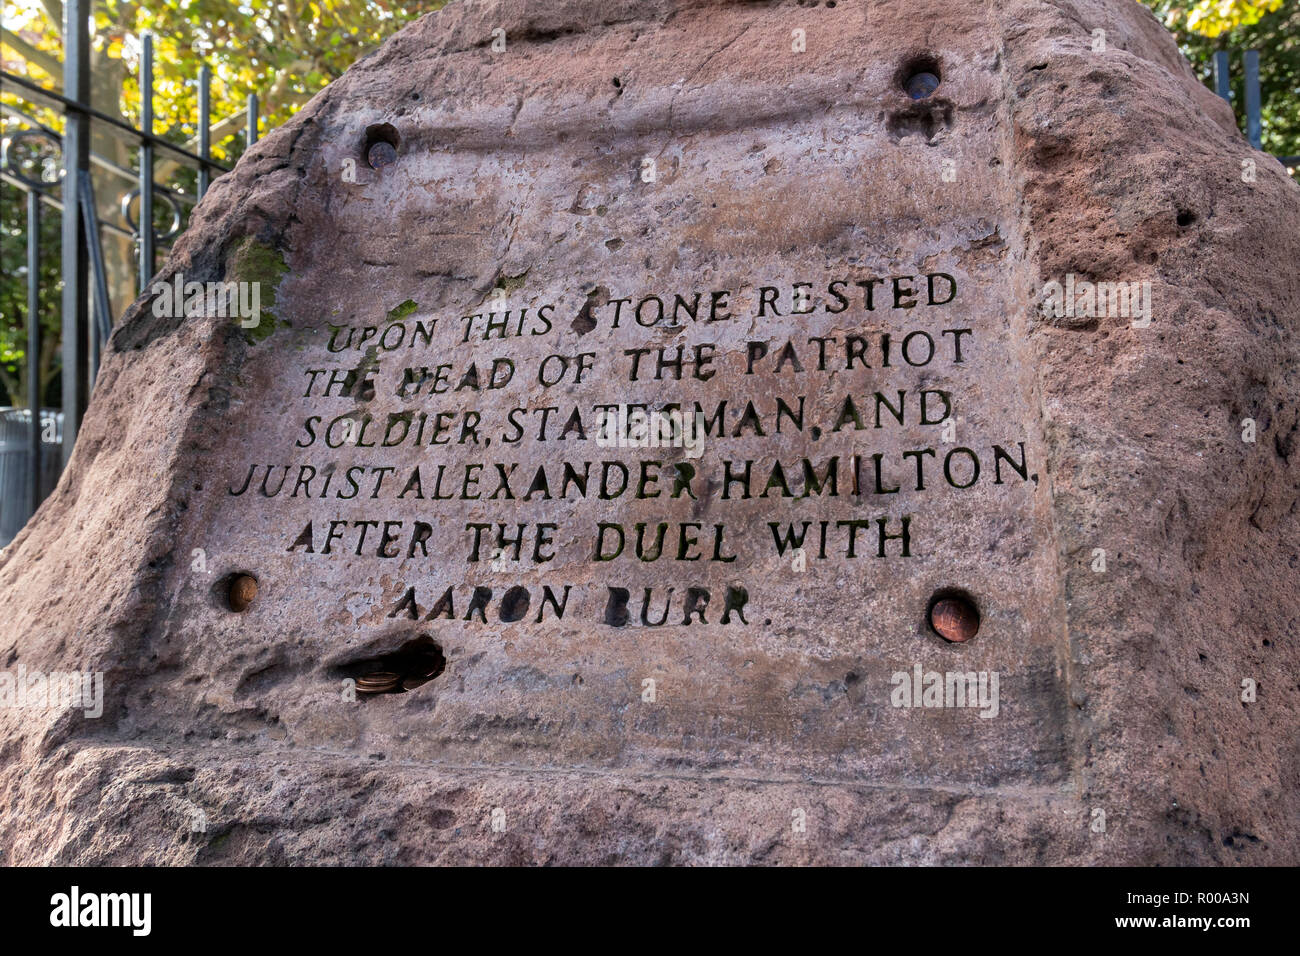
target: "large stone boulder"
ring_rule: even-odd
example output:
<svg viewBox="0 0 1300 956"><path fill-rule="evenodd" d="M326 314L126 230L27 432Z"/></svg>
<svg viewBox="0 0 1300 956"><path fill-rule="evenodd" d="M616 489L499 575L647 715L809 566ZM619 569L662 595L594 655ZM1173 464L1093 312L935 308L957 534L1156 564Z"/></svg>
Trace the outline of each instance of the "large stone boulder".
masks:
<svg viewBox="0 0 1300 956"><path fill-rule="evenodd" d="M163 270L116 327L73 458L56 491L0 558L0 752L0 856L14 863L1300 863L1300 737L1296 736L1300 573L1300 190L1273 159L1252 150L1149 12L1130 0L739 2L452 3L405 29L341 77L213 184ZM102 701L39 701L72 672L102 676ZM645 439L638 413L683 428ZM187 283L225 283L196 308Z"/></svg>

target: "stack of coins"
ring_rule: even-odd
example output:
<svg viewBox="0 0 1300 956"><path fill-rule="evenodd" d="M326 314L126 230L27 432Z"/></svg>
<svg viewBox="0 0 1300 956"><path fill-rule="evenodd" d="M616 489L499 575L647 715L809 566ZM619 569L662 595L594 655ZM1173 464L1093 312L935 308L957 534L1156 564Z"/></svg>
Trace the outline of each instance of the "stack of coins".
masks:
<svg viewBox="0 0 1300 956"><path fill-rule="evenodd" d="M397 673L386 671L375 671L367 674L357 679L356 688L359 692L370 694L386 693L397 689L402 677Z"/></svg>

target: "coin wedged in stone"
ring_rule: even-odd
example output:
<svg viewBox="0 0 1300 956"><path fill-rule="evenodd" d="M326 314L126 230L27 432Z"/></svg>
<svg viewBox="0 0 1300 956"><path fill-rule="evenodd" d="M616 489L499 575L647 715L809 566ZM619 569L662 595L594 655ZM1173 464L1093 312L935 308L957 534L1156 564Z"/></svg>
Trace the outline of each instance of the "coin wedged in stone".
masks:
<svg viewBox="0 0 1300 956"><path fill-rule="evenodd" d="M931 622L934 629L939 635L950 642L963 643L973 638L979 629L979 615L973 605L964 599L953 598L941 600L935 604L931 612Z"/></svg>
<svg viewBox="0 0 1300 956"><path fill-rule="evenodd" d="M231 582L229 588L228 599L231 609L237 612L241 612L247 609L255 599L258 593L258 585L256 579L246 573L236 576Z"/></svg>
<svg viewBox="0 0 1300 956"><path fill-rule="evenodd" d="M381 693L393 690L398 686L401 680L401 676L393 672L383 671L369 673L357 679L356 684L357 690L366 693Z"/></svg>

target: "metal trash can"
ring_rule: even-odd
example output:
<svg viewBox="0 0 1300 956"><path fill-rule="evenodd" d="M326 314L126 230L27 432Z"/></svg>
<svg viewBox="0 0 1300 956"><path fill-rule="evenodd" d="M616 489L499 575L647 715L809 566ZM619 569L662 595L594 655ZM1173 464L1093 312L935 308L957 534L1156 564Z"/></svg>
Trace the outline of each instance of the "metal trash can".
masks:
<svg viewBox="0 0 1300 956"><path fill-rule="evenodd" d="M30 410L23 408L0 408L0 548L9 544L31 517L29 485L30 430L32 426ZM42 435L41 500L47 497L56 485L62 469L62 443L63 415L59 410L43 409L40 416ZM47 427L52 419L53 429Z"/></svg>

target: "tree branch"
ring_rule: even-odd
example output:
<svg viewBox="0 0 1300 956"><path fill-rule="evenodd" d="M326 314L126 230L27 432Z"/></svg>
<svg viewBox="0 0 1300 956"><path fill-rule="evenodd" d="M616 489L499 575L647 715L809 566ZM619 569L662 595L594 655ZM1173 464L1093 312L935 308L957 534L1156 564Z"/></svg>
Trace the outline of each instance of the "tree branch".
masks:
<svg viewBox="0 0 1300 956"><path fill-rule="evenodd" d="M7 29L0 28L0 41L16 50L23 57L36 65L56 79L61 82L63 78L62 64L57 57L46 51L41 50L30 43L17 34Z"/></svg>
<svg viewBox="0 0 1300 956"><path fill-rule="evenodd" d="M61 0L42 0L42 5L54 29L61 38L64 28L64 9Z"/></svg>

